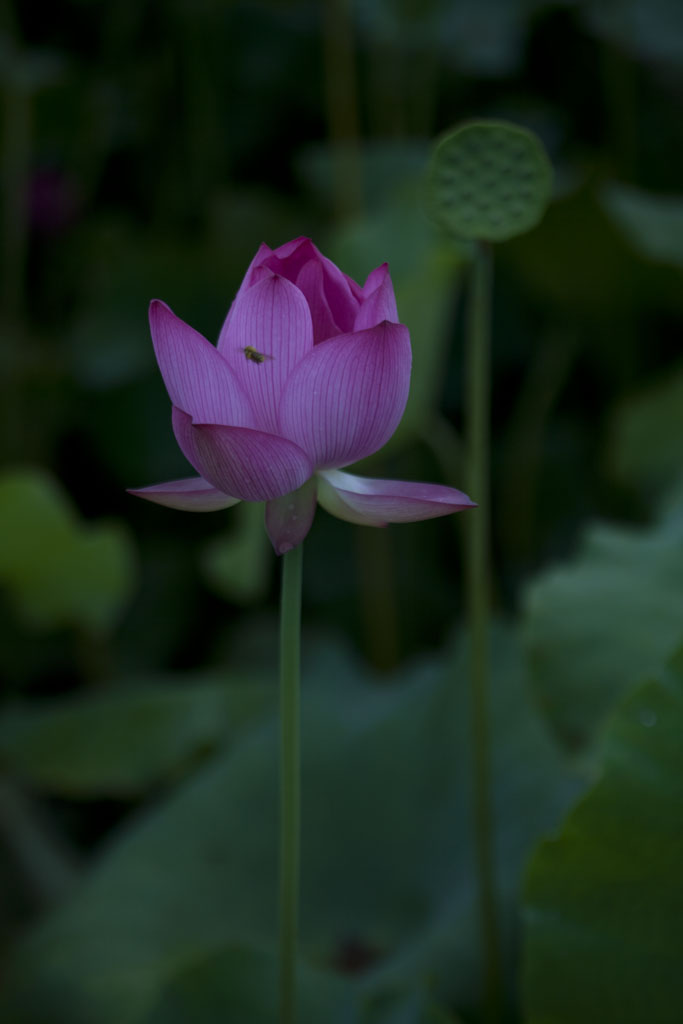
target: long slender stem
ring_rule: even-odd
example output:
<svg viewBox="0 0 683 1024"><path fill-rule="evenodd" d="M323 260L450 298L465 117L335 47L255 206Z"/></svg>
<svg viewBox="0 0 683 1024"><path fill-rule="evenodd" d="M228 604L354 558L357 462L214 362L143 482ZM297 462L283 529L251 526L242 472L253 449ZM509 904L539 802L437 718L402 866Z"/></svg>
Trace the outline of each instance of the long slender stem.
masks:
<svg viewBox="0 0 683 1024"><path fill-rule="evenodd" d="M283 567L281 599L280 652L280 702L281 724L280 779L280 1024L295 1024L297 1018L296 977L298 916L300 814L300 641L303 546L299 545L283 555Z"/></svg>
<svg viewBox="0 0 683 1024"><path fill-rule="evenodd" d="M492 286L492 255L489 247L481 243L474 256L467 328L467 399L468 491L478 503L478 509L471 515L466 558L467 592L470 638L470 663L475 835L478 891L486 991L486 1020L493 1021L500 1019L502 993L499 939L496 904L491 803L488 704L489 677L488 644L490 597L489 535L490 527L489 473L490 367L490 317Z"/></svg>

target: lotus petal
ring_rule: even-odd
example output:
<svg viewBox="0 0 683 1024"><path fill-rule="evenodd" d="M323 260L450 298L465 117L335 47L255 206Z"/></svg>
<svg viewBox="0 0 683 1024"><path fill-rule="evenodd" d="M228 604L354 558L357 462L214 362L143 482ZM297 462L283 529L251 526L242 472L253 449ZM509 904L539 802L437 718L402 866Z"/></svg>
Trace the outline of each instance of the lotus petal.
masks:
<svg viewBox="0 0 683 1024"><path fill-rule="evenodd" d="M236 301L247 289L267 275L269 271L262 265L268 256L272 254L272 250L266 243L261 243L257 252L250 264L239 288L231 304L220 332L217 344L217 349L222 355L226 338Z"/></svg>
<svg viewBox="0 0 683 1024"><path fill-rule="evenodd" d="M399 322L395 297L387 262L370 273L363 289L363 300L355 320L354 327L356 331L374 326L385 320L395 323Z"/></svg>
<svg viewBox="0 0 683 1024"><path fill-rule="evenodd" d="M413 522L447 515L476 506L467 495L453 488L441 485L403 481L364 478L336 470L328 470L318 474L318 500L322 507L338 518L361 525L384 526L390 523L400 523Z"/></svg>
<svg viewBox="0 0 683 1024"><path fill-rule="evenodd" d="M149 320L156 357L170 398L173 404L200 422L256 427L254 414L248 398L237 378L215 347L204 337L174 314L166 304L154 299L149 308Z"/></svg>
<svg viewBox="0 0 683 1024"><path fill-rule="evenodd" d="M392 436L404 411L409 389L411 357L408 331L404 326L385 322L371 329L335 337L315 346L296 367L285 385L280 406L280 432L306 451L317 468L330 468L348 465L378 450Z"/></svg>
<svg viewBox="0 0 683 1024"><path fill-rule="evenodd" d="M200 476L171 481L137 489L128 489L128 493L161 505L183 511L210 512L230 507L238 503L240 499L232 497L218 490Z"/></svg>
<svg viewBox="0 0 683 1024"><path fill-rule="evenodd" d="M313 467L306 453L290 440L258 430L236 427L196 424L183 411L173 408L173 428L178 443L186 457L202 477L223 493L233 495L241 500L254 501L270 500L297 489L312 475Z"/></svg>
<svg viewBox="0 0 683 1024"><path fill-rule="evenodd" d="M266 506L265 521L267 531L276 553L280 555L302 543L310 529L315 515L317 486L315 476L305 483L298 490L267 502Z"/></svg>
<svg viewBox="0 0 683 1024"><path fill-rule="evenodd" d="M293 369L313 347L313 326L308 305L301 291L283 277L270 274L266 278L249 288L236 300L222 353L254 409L255 421L249 425L268 433L278 433L278 410L283 386Z"/></svg>
<svg viewBox="0 0 683 1024"><path fill-rule="evenodd" d="M322 260L322 256L309 238L300 237L279 247L264 261L264 265L274 273L284 277L294 284L302 268L307 262L313 260L318 262Z"/></svg>
<svg viewBox="0 0 683 1024"><path fill-rule="evenodd" d="M314 344L342 333L341 329L334 319L327 299L324 290L323 280L324 272L321 262L317 260L309 260L301 269L296 280L296 284L308 303L312 319Z"/></svg>

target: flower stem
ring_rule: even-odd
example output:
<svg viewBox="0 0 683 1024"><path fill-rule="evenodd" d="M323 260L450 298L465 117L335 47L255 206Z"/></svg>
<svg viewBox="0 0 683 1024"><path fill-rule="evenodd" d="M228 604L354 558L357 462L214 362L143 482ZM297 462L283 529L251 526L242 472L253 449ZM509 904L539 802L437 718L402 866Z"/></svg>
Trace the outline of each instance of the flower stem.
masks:
<svg viewBox="0 0 683 1024"><path fill-rule="evenodd" d="M281 725L280 773L280 1024L296 1024L296 996L300 820L300 641L303 544L283 554L280 636L280 703Z"/></svg>
<svg viewBox="0 0 683 1024"><path fill-rule="evenodd" d="M496 902L491 801L488 702L489 676L488 643L490 594L489 570L489 528L490 521L489 474L490 364L490 318L492 283L492 254L489 246L481 242L475 250L467 325L467 401L468 491L479 506L471 516L466 551L466 578L470 644L471 720L474 797L474 824L479 908L483 959L485 970L485 1020L492 1021L500 1019L502 991L499 939Z"/></svg>

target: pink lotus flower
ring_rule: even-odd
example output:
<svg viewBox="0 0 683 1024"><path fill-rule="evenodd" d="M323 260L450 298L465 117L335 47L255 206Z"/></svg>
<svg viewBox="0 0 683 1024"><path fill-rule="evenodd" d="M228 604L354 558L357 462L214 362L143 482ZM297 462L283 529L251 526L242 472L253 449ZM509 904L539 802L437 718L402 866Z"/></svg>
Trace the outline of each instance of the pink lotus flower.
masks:
<svg viewBox="0 0 683 1024"><path fill-rule="evenodd" d="M276 552L281 554L299 544L310 530L317 500L329 513L351 522L376 527L446 515L475 505L464 493L445 486L363 478L340 471L344 467L377 451L390 439L400 421L408 397L411 363L409 332L399 321L387 264L373 270L362 288L322 255L309 239L298 238L274 250L262 244L249 268L224 323L216 347L178 317L163 303L155 299L150 305L150 326L157 360L173 406L173 429L180 448L200 476L134 490L129 493L180 510L211 511L228 507L240 501L266 501L265 525Z"/></svg>

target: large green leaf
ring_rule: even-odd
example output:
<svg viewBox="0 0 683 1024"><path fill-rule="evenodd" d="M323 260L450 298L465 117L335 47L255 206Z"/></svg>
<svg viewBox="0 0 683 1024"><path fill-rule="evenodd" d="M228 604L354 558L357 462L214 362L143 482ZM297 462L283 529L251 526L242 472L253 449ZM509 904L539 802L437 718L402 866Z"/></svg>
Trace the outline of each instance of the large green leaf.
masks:
<svg viewBox="0 0 683 1024"><path fill-rule="evenodd" d="M21 615L33 626L47 628L68 625L94 631L106 629L114 623L130 596L135 576L135 558L131 539L122 524L113 522L90 525L80 521L61 487L46 473L31 468L7 471L0 480L0 518L4 526L0 542L0 582L6 586Z"/></svg>
<svg viewBox="0 0 683 1024"><path fill-rule="evenodd" d="M187 963L176 972L144 1024L218 1024L223 1020L255 1024L271 1024L278 1019L277 959L271 954L236 946ZM353 1024L358 1021L358 1001L350 985L337 975L305 967L299 972L297 1021L301 1024Z"/></svg>
<svg viewBox="0 0 683 1024"><path fill-rule="evenodd" d="M429 978L446 1003L474 1002L478 999L479 967L469 810L470 777L467 703L463 659L449 669L441 661L416 666L392 685L366 682L358 665L328 645L309 668L304 684L303 741L302 947L307 961L321 968L342 967L352 952L361 994L368 999ZM4 1010L16 1024L39 1024L46 1005L51 1006L51 1024L74 1024L95 1019L101 1024L130 1024L144 1020L179 970L230 944L272 950L276 933L277 728L270 720L208 764L176 792L135 819L104 854L75 898L27 939L8 974ZM493 694L496 839L499 891L508 948L513 930L518 880L526 855L538 836L552 827L577 789L527 701L521 660L513 638L504 631L495 637Z"/></svg>
<svg viewBox="0 0 683 1024"><path fill-rule="evenodd" d="M214 677L187 676L182 683L129 679L124 687L111 687L109 691L11 707L0 718L0 764L17 776L48 793L70 798L131 797L174 777L235 732L274 700L274 688L254 682L220 682Z"/></svg>
<svg viewBox="0 0 683 1024"><path fill-rule="evenodd" d="M620 232L588 186L584 185L563 193L551 204L542 220L534 232L512 240L500 249L499 261L507 272L552 311L553 321L557 321L557 310L561 309L571 325L588 314L592 317L606 313L613 317L615 309L631 308L641 298L648 282L643 270Z"/></svg>
<svg viewBox="0 0 683 1024"><path fill-rule="evenodd" d="M683 451L680 441L683 431L683 366L667 371L666 376L650 385L647 389L621 403L612 419L610 454L615 473L621 480L644 489L667 487L683 470Z"/></svg>
<svg viewBox="0 0 683 1024"><path fill-rule="evenodd" d="M683 889L681 882L683 845L683 657L679 654L670 672L657 681L648 682L625 699L611 721L605 741L602 777L569 815L558 837L542 843L531 864L526 889L526 947L524 990L528 1024L672 1024L683 1019Z"/></svg>
<svg viewBox="0 0 683 1024"><path fill-rule="evenodd" d="M588 27L597 35L627 53L657 66L668 65L679 71L683 56L683 11L677 0L648 0L647 4L639 0L611 0L598 4L585 0L581 0L579 8Z"/></svg>
<svg viewBox="0 0 683 1024"><path fill-rule="evenodd" d="M400 49L402 56L425 50L436 57L441 50L449 64L461 74L484 78L510 75L519 65L523 56L528 24L538 8L543 6L542 0L464 0L454 3L449 0L431 0L427 2L398 2L394 0L376 0L372 4L356 4L359 30L381 46L389 44ZM405 86L415 89L415 84L409 77Z"/></svg>
<svg viewBox="0 0 683 1024"><path fill-rule="evenodd" d="M37 566L50 556L51 549L69 544L75 527L75 514L63 495L47 473L28 468L5 471L0 479L0 511L2 515L3 530L0 534L0 576L8 582L19 581L27 574L33 563Z"/></svg>
<svg viewBox="0 0 683 1024"><path fill-rule="evenodd" d="M277 961L273 953L233 946L190 961L177 969L144 1024L217 1024L224 1020L247 1021L251 1024L270 1024L277 1019L278 1009ZM422 987L385 992L377 996L366 996L354 978L303 964L298 973L298 1004L297 1021L301 1024L402 1024L455 1024L455 1020L438 1009Z"/></svg>
<svg viewBox="0 0 683 1024"><path fill-rule="evenodd" d="M594 526L586 532L576 560L564 567L547 570L529 588L526 599L525 632L535 688L539 701L557 733L571 750L588 747L618 698L633 685L660 669L678 645L683 614L683 514L679 511L660 525L647 529L623 528L604 525Z"/></svg>
<svg viewBox="0 0 683 1024"><path fill-rule="evenodd" d="M683 268L683 195L666 196L649 193L613 182L602 190L602 200L606 209L636 249L649 259Z"/></svg>

